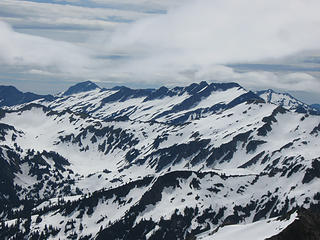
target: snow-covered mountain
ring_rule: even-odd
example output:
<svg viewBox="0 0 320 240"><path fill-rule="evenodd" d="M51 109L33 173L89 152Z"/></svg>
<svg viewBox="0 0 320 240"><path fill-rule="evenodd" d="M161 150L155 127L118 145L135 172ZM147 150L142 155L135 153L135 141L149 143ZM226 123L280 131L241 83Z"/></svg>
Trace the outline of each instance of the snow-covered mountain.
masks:
<svg viewBox="0 0 320 240"><path fill-rule="evenodd" d="M0 110L0 214L2 220L0 238L55 239L213 239L222 239L228 229L251 229L253 239L265 239L281 233L295 222L297 215L296 208L319 209L320 193L320 116L307 113L300 113L269 102L235 83L210 83L203 82L185 87L150 89L133 89L122 87L103 89L87 83L77 85L70 94L64 94L49 101L44 99ZM277 217L285 215L290 216L280 221ZM226 227L231 224L241 224L234 227ZM263 230L267 234L255 235Z"/></svg>
<svg viewBox="0 0 320 240"><path fill-rule="evenodd" d="M160 122L174 124L181 124L193 119L197 119L224 111L249 100L252 101L263 102L263 100L253 93L244 89L239 85L235 83L215 83L209 84L205 82L197 84L192 84L186 87L177 87L170 89L163 87L156 89L132 89L125 87L118 87L111 89L101 89L97 88L91 91L86 91L69 96L62 97L48 103L39 102L53 109L61 111L67 108L73 112L86 113L93 117L105 120L128 119L136 121L145 121Z"/></svg>
<svg viewBox="0 0 320 240"><path fill-rule="evenodd" d="M320 112L317 108L311 105L308 105L297 99L288 93L283 93L277 92L271 89L267 89L269 90L263 90L255 92L258 96L265 100L268 103L273 103L277 105L281 106L287 109L295 111L301 113L306 113L319 114Z"/></svg>

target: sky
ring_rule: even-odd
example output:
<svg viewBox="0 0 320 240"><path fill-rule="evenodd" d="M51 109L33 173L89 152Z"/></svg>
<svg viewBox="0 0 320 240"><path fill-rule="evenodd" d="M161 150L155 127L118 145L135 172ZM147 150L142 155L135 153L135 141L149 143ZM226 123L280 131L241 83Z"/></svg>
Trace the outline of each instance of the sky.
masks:
<svg viewBox="0 0 320 240"><path fill-rule="evenodd" d="M78 82L90 80L104 87L123 85L136 88L145 88L165 86L181 86L200 81L217 82L236 82L250 90L258 90L271 88L279 91L288 92L307 103L320 103L320 27L320 0L129 0L32 0L27 1L17 0L0 0L0 85L13 85L23 91L30 91L38 93L56 93Z"/></svg>

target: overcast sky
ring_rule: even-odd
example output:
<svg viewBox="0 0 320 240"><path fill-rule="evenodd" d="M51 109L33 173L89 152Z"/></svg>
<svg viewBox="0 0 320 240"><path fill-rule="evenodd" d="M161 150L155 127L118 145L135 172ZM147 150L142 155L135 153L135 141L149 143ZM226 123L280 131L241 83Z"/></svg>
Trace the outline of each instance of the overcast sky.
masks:
<svg viewBox="0 0 320 240"><path fill-rule="evenodd" d="M10 0L0 0L0 84L16 85L21 90L42 93L55 93L77 82L89 80L95 81L102 86L126 85L133 87L151 87L183 85L204 80L208 81L227 82L234 81L251 90L271 88L292 93L307 103L320 102L320 0L126 0L36 0L32 1Z"/></svg>

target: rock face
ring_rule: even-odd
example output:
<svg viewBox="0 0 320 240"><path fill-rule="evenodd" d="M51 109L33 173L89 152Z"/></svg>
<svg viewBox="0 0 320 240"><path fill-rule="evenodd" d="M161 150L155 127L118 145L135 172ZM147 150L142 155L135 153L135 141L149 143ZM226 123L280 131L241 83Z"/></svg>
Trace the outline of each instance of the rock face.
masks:
<svg viewBox="0 0 320 240"><path fill-rule="evenodd" d="M101 89L87 82L79 85L66 95L61 95L51 100L40 99L31 103L0 109L0 239L136 239L201 239L208 233L208 239L216 234L215 230L236 224L240 227L245 223L261 227L265 224L271 228L283 224L275 219L301 207L315 209L319 208L320 198L319 186L320 182L320 117L312 112L302 113L266 101L235 83L210 83L203 82L182 87L151 89L132 89L124 87Z"/></svg>
<svg viewBox="0 0 320 240"><path fill-rule="evenodd" d="M320 238L320 218L319 209L316 210L318 211L305 210L307 209L301 209L298 213L298 219L297 219L287 227L280 233L277 235L270 238L267 239L269 240L304 240L319 240Z"/></svg>

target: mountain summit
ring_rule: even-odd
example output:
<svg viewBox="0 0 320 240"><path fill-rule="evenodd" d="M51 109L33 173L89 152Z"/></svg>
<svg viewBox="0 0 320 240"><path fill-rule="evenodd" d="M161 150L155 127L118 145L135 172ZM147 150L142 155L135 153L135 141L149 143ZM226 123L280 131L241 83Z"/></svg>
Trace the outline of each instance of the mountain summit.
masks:
<svg viewBox="0 0 320 240"><path fill-rule="evenodd" d="M97 89L102 89L99 86L94 83L90 81L86 81L84 82L78 83L68 88L62 95L64 96L68 96L74 94L78 94L76 93L91 91Z"/></svg>

